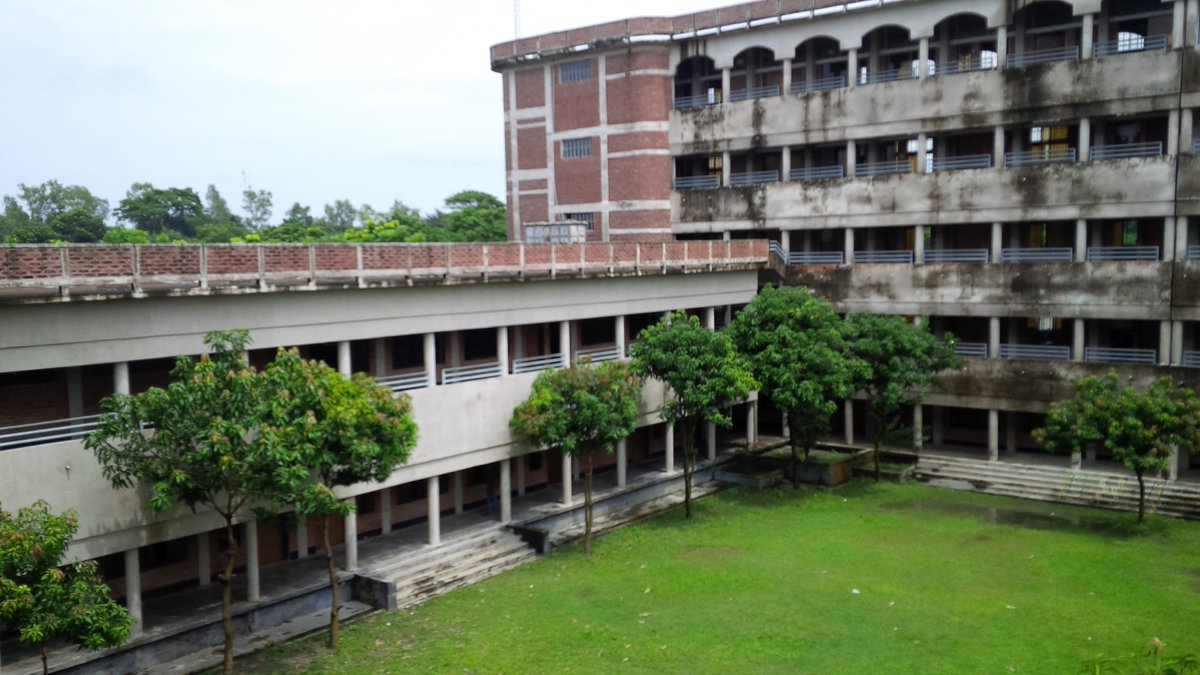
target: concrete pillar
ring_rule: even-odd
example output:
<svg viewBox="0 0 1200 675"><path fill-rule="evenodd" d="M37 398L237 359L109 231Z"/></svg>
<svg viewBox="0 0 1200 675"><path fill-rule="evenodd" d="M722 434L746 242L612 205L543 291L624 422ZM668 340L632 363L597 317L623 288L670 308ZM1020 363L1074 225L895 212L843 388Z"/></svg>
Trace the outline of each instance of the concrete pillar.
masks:
<svg viewBox="0 0 1200 675"><path fill-rule="evenodd" d="M917 139L917 159L916 174L925 174L926 170L928 153L927 149L928 141L928 135L924 132L919 132Z"/></svg>
<svg viewBox="0 0 1200 675"><path fill-rule="evenodd" d="M992 223L991 250L991 263L998 263L1002 261L1003 241L1003 223Z"/></svg>
<svg viewBox="0 0 1200 675"><path fill-rule="evenodd" d="M790 180L791 166L791 150L790 146L783 146L781 150L781 158L780 181L786 181Z"/></svg>
<svg viewBox="0 0 1200 675"><path fill-rule="evenodd" d="M1084 361L1086 328L1084 319L1077 318L1073 320L1072 346L1071 361Z"/></svg>
<svg viewBox="0 0 1200 675"><path fill-rule="evenodd" d="M457 471L452 474L452 485L454 512L456 514L461 514L464 510L464 496L463 471Z"/></svg>
<svg viewBox="0 0 1200 675"><path fill-rule="evenodd" d="M913 449L919 452L923 447L923 406L917 403L913 410Z"/></svg>
<svg viewBox="0 0 1200 675"><path fill-rule="evenodd" d="M1183 40L1180 44L1194 47L1197 43L1197 37L1200 27L1200 0L1186 0L1184 35Z"/></svg>
<svg viewBox="0 0 1200 675"><path fill-rule="evenodd" d="M617 487L622 488L626 487L628 462L627 451L627 440L623 439L616 444L616 459Z"/></svg>
<svg viewBox="0 0 1200 675"><path fill-rule="evenodd" d="M453 367L458 367L462 365L463 357L463 335L462 331L453 331L446 334L446 357L448 366Z"/></svg>
<svg viewBox="0 0 1200 675"><path fill-rule="evenodd" d="M562 503L567 506L572 505L572 482L573 478L572 474L571 459L570 455L562 455L562 461L561 479L563 496Z"/></svg>
<svg viewBox="0 0 1200 675"><path fill-rule="evenodd" d="M914 228L914 258L915 264L924 264L925 260L925 227L922 225L916 225Z"/></svg>
<svg viewBox="0 0 1200 675"><path fill-rule="evenodd" d="M1086 262L1087 238L1088 228L1086 219L1077 219L1075 223L1074 252L1073 262Z"/></svg>
<svg viewBox="0 0 1200 675"><path fill-rule="evenodd" d="M993 167L1000 168L1004 167L1005 144L1005 136L1004 127L1000 126L993 127Z"/></svg>
<svg viewBox="0 0 1200 675"><path fill-rule="evenodd" d="M1188 257L1189 229L1192 218L1187 216L1179 216L1175 218L1175 261L1180 262L1187 260ZM1200 219L1196 219L1196 222L1200 223Z"/></svg>
<svg viewBox="0 0 1200 675"><path fill-rule="evenodd" d="M993 409L988 411L988 425L987 448L989 461L997 461L999 457L999 411Z"/></svg>
<svg viewBox="0 0 1200 675"><path fill-rule="evenodd" d="M791 93L792 77L792 58L784 58L782 61L782 77L781 94L785 96Z"/></svg>
<svg viewBox="0 0 1200 675"><path fill-rule="evenodd" d="M71 418L81 417L83 414L83 402L82 379L81 368L77 366L66 367L66 374L68 394L68 413Z"/></svg>
<svg viewBox="0 0 1200 675"><path fill-rule="evenodd" d="M1078 161L1089 161L1090 157L1091 133L1091 129L1090 118L1084 117L1079 119L1079 138Z"/></svg>
<svg viewBox="0 0 1200 675"><path fill-rule="evenodd" d="M1174 261L1176 258L1176 249L1177 245L1176 238L1176 218L1168 216L1163 219L1163 244L1160 259L1165 262Z"/></svg>
<svg viewBox="0 0 1200 675"><path fill-rule="evenodd" d="M113 364L114 392L117 393L127 395L131 394L131 388L128 362L117 362Z"/></svg>
<svg viewBox="0 0 1200 675"><path fill-rule="evenodd" d="M300 514L297 509L293 513L296 519L297 555L297 559L307 558L309 545L308 528L308 519L304 514Z"/></svg>
<svg viewBox="0 0 1200 675"><path fill-rule="evenodd" d="M501 326L496 328L497 346L497 355L501 370L502 375L508 375L510 371L509 358L508 326Z"/></svg>
<svg viewBox="0 0 1200 675"><path fill-rule="evenodd" d="M845 171L847 177L854 177L856 172L856 164L857 158L856 145L856 141L852 139L846 141L846 164Z"/></svg>
<svg viewBox="0 0 1200 675"><path fill-rule="evenodd" d="M512 497L511 474L511 462L507 458L500 461L500 518L502 523L507 523L512 521Z"/></svg>
<svg viewBox="0 0 1200 675"><path fill-rule="evenodd" d="M1091 59L1093 55L1093 48L1095 17L1095 13L1084 13L1082 17L1081 44L1081 59Z"/></svg>
<svg viewBox="0 0 1200 675"><path fill-rule="evenodd" d="M747 404L746 429L746 434L748 449L757 444L758 438L757 411L757 401Z"/></svg>
<svg viewBox="0 0 1200 675"><path fill-rule="evenodd" d="M940 406L931 406L932 415L931 426L931 442L935 447L939 447L943 445L944 438L943 429L943 408Z"/></svg>
<svg viewBox="0 0 1200 675"><path fill-rule="evenodd" d="M704 319L705 327L711 330L716 330L715 308L711 306L704 308Z"/></svg>
<svg viewBox="0 0 1200 675"><path fill-rule="evenodd" d="M1073 470L1078 470L1082 468L1082 453L1077 451L1071 453L1070 458L1070 468Z"/></svg>
<svg viewBox="0 0 1200 675"><path fill-rule="evenodd" d="M705 428L706 432L706 444L707 456L709 461L715 461L717 452L716 437L716 425L712 422L707 423Z"/></svg>
<svg viewBox="0 0 1200 675"><path fill-rule="evenodd" d="M728 102L731 90L731 68L723 68L721 71L722 83L721 81L722 95L721 102Z"/></svg>
<svg viewBox="0 0 1200 675"><path fill-rule="evenodd" d="M252 601L261 600L261 593L258 536L257 519L249 519L244 524L245 569L247 584L247 600Z"/></svg>
<svg viewBox="0 0 1200 675"><path fill-rule="evenodd" d="M854 249L855 245L854 240L854 229L850 228L845 228L844 247L844 262L847 264L853 264Z"/></svg>
<svg viewBox="0 0 1200 675"><path fill-rule="evenodd" d="M1190 108L1183 108L1179 113L1179 148L1180 152L1190 152L1193 145L1194 137L1193 129L1194 119L1194 111Z"/></svg>
<svg viewBox="0 0 1200 675"><path fill-rule="evenodd" d="M374 357L373 372L373 377L379 377L383 376L388 372L387 347L387 340L384 338L375 338L373 341L373 353Z"/></svg>
<svg viewBox="0 0 1200 675"><path fill-rule="evenodd" d="M1170 455L1168 459L1168 481L1173 482L1178 480L1182 459L1182 454L1177 447L1172 447L1170 451Z"/></svg>
<svg viewBox="0 0 1200 675"><path fill-rule="evenodd" d="M733 312L732 305L726 305L724 309L724 325L731 325L733 318Z"/></svg>
<svg viewBox="0 0 1200 675"><path fill-rule="evenodd" d="M344 546L345 556L345 567L346 571L354 571L358 569L358 534L357 515L356 511L350 511L344 518L344 522L345 542Z"/></svg>
<svg viewBox="0 0 1200 675"><path fill-rule="evenodd" d="M929 60L929 37L920 37L918 43L918 79L923 80L927 79L929 68L928 62Z"/></svg>
<svg viewBox="0 0 1200 675"><path fill-rule="evenodd" d="M423 360L428 382L428 386L434 386L438 385L436 355L436 335L433 333L427 333L423 335Z"/></svg>
<svg viewBox="0 0 1200 675"><path fill-rule="evenodd" d="M1007 26L1000 26L996 28L997 46L997 68L1004 69L1006 66L1008 52L1007 41Z"/></svg>
<svg viewBox="0 0 1200 675"><path fill-rule="evenodd" d="M560 365L565 368L570 366L572 361L571 324L569 320L559 321L559 345L561 360Z"/></svg>
<svg viewBox="0 0 1200 675"><path fill-rule="evenodd" d="M140 573L139 548L125 550L124 557L126 596L126 609L133 620L132 635L140 634L144 628L143 617Z"/></svg>
<svg viewBox="0 0 1200 675"><path fill-rule="evenodd" d="M212 564L211 557L210 536L210 532L202 532L196 535L197 551L197 566L198 586L205 586L211 584L212 578Z"/></svg>
<svg viewBox="0 0 1200 675"><path fill-rule="evenodd" d="M428 530L428 542L430 546L436 546L440 544L440 488L438 476L432 476L427 479L427 508Z"/></svg>
<svg viewBox="0 0 1200 675"><path fill-rule="evenodd" d="M848 398L844 403L843 407L844 421L844 442L848 445L853 445L855 440L854 433L854 416L852 400Z"/></svg>
<svg viewBox="0 0 1200 675"><path fill-rule="evenodd" d="M615 317L615 343L622 358L626 358L627 352L626 323L624 315L619 315Z"/></svg>
<svg viewBox="0 0 1200 675"><path fill-rule="evenodd" d="M1184 325L1181 320L1173 320L1171 323L1171 364L1178 365L1182 365L1183 351L1183 331Z"/></svg>
<svg viewBox="0 0 1200 675"><path fill-rule="evenodd" d="M1165 153L1168 156L1174 156L1180 153L1181 149L1180 144L1180 130L1179 126L1180 115L1178 109L1171 109L1168 114L1168 135Z"/></svg>
<svg viewBox="0 0 1200 675"><path fill-rule="evenodd" d="M731 164L731 156L729 151L722 151L722 165L721 186L727 186L730 184Z"/></svg>
<svg viewBox="0 0 1200 675"><path fill-rule="evenodd" d="M1001 317L989 317L989 330L988 353L988 358L999 358L1000 354Z"/></svg>
<svg viewBox="0 0 1200 675"><path fill-rule="evenodd" d="M350 341L339 341L337 344L337 350L338 372L349 377L352 372Z"/></svg>
<svg viewBox="0 0 1200 675"><path fill-rule="evenodd" d="M847 51L848 62L847 60L848 74L849 75L847 85L850 88L857 86L859 79L858 48L852 48Z"/></svg>
<svg viewBox="0 0 1200 675"><path fill-rule="evenodd" d="M665 464L664 469L667 474L674 474L674 457L675 453L674 434L674 425L667 422L662 422L665 426L664 452Z"/></svg>
<svg viewBox="0 0 1200 675"><path fill-rule="evenodd" d="M1169 365L1171 362L1171 351L1172 345L1171 341L1172 333L1172 320L1161 320L1159 323L1159 342L1157 360L1158 365Z"/></svg>

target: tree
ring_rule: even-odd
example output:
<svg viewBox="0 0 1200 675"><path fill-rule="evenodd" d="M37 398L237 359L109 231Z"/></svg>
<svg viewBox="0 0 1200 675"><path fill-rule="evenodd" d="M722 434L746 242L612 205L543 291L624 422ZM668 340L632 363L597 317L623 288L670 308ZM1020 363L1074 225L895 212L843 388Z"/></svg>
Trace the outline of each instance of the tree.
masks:
<svg viewBox="0 0 1200 675"><path fill-rule="evenodd" d="M880 481L880 451L885 441L896 438L908 427L901 416L906 408L920 404L928 395L936 374L944 370L960 368L961 362L954 351L955 338L947 333L944 339L932 335L924 324L914 325L903 317L868 313L853 313L846 317L851 356L864 364L855 388L866 392L868 416L875 426L874 455L875 481Z"/></svg>
<svg viewBox="0 0 1200 675"><path fill-rule="evenodd" d="M813 446L830 432L830 418L837 410L839 403L853 394L855 382L865 376L863 363L849 357L844 323L828 303L812 295L807 288L766 286L747 307L740 311L730 327L731 337L741 353L747 356L754 376L761 384L761 392L767 395L778 410L786 416L791 446L793 482L798 486L798 464L801 452L806 459Z"/></svg>
<svg viewBox="0 0 1200 675"><path fill-rule="evenodd" d="M585 506L584 553L590 557L593 522L592 480L594 456L599 452L611 453L614 445L629 436L636 427L640 400L641 380L624 361L610 361L597 365L581 364L567 368L542 371L533 383L531 395L516 408L510 421L510 428L536 445L561 452L566 462L575 457L583 463Z"/></svg>
<svg viewBox="0 0 1200 675"><path fill-rule="evenodd" d="M315 223L310 207L303 206L298 202L294 202L285 215L283 221L284 224L293 223L303 228L313 227Z"/></svg>
<svg viewBox="0 0 1200 675"><path fill-rule="evenodd" d="M431 241L455 241L466 242L503 241L507 239L506 209L505 204L493 196L484 192L467 190L459 192L447 198L444 203L449 212L436 214L426 219Z"/></svg>
<svg viewBox="0 0 1200 675"><path fill-rule="evenodd" d="M149 236L145 231L117 226L108 228L102 238L102 242L108 244L144 244L149 242Z"/></svg>
<svg viewBox="0 0 1200 675"><path fill-rule="evenodd" d="M132 622L128 612L112 599L94 561L63 565L63 559L78 528L77 516L71 509L55 516L46 502L40 501L19 510L15 516L0 509L0 622L17 631L21 642L39 646L44 673L48 673L47 642L54 639L62 639L82 647L97 650L119 645L128 638Z"/></svg>
<svg viewBox="0 0 1200 675"><path fill-rule="evenodd" d="M297 517L323 516L323 543L332 594L329 647L336 650L339 640L340 591L330 536L331 519L335 516L344 516L354 510L355 501L340 499L334 488L369 481L383 481L401 464L407 460L417 440L417 427L412 418L410 398L406 395L393 396L392 392L359 372L349 379L322 362L303 360L295 349L278 351L276 359L263 370L270 401L269 412L263 433L273 437L271 443L294 453L291 463L307 470L308 474L283 496L284 503L295 504Z"/></svg>
<svg viewBox="0 0 1200 675"><path fill-rule="evenodd" d="M679 423L684 447L685 501L685 517L691 518L692 508L691 498L695 459L695 442L697 426L702 420L721 426L729 426L732 421L722 409L744 398L758 386L745 359L737 353L727 333L711 331L703 327L696 316L689 316L682 312L675 312L641 332L630 348L634 373L659 379L670 389L671 397L663 403L661 415L668 424Z"/></svg>
<svg viewBox="0 0 1200 675"><path fill-rule="evenodd" d="M81 208L74 208L56 216L50 223L50 228L58 239L74 243L92 243L100 241L106 233L107 229L103 218Z"/></svg>
<svg viewBox="0 0 1200 675"><path fill-rule="evenodd" d="M110 206L107 201L91 194L87 188L80 186L64 186L56 180L49 180L39 185L33 186L18 184L18 199L25 203L25 211L30 219L35 222L49 224L56 216L78 208L103 220L107 218Z"/></svg>
<svg viewBox="0 0 1200 675"><path fill-rule="evenodd" d="M265 190L256 191L248 188L243 193L243 208L246 213L247 224L251 230L257 230L266 226L270 219L272 211L272 193Z"/></svg>
<svg viewBox="0 0 1200 675"><path fill-rule="evenodd" d="M225 224L236 223L238 219L231 211L227 201L213 184L209 184L206 189L205 198L204 217L208 224Z"/></svg>
<svg viewBox="0 0 1200 675"><path fill-rule="evenodd" d="M349 200L336 200L333 204L324 206L323 213L324 229L334 233L343 232L354 227L358 212Z"/></svg>
<svg viewBox="0 0 1200 675"><path fill-rule="evenodd" d="M97 429L86 437L84 445L96 454L104 475L115 488L129 488L143 483L149 490L148 508L161 513L181 502L194 510L198 505L212 510L223 520L227 547L222 605L225 640L225 672L232 672L233 641L231 584L237 547L234 524L257 501L268 501L308 475L307 469L292 463L293 453L279 446L278 436L264 430L265 402L261 378L242 356L250 340L246 330L207 333L205 341L212 351L198 360L185 356L179 357L171 373L172 381L166 389L154 388L133 396L116 394L103 400Z"/></svg>
<svg viewBox="0 0 1200 675"><path fill-rule="evenodd" d="M1034 431L1034 438L1050 452L1079 452L1089 444L1100 444L1137 476L1139 488L1138 523L1145 522L1145 489L1144 476L1147 472L1167 469L1173 450L1193 451L1200 447L1200 405L1193 390L1175 387L1169 376L1154 381L1144 393L1122 384L1116 371L1110 371L1104 379L1087 376L1076 383L1076 392L1074 398L1052 404L1044 427Z"/></svg>
<svg viewBox="0 0 1200 675"><path fill-rule="evenodd" d="M116 211L119 218L152 235L171 230L184 236L195 236L196 226L203 216L204 208L198 195L190 188L156 188L150 183L134 183L121 201Z"/></svg>

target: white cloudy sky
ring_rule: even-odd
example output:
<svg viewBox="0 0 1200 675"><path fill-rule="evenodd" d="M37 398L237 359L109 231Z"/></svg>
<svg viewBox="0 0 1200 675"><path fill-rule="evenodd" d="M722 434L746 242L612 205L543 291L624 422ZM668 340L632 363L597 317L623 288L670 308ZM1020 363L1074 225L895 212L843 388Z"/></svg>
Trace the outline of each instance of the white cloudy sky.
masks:
<svg viewBox="0 0 1200 675"><path fill-rule="evenodd" d="M481 189L502 197L504 189L500 77L489 69L489 46L513 38L513 0L460 0L456 2L416 2L408 0L2 0L0 14L0 194L15 194L17 183L35 184L52 178L87 187L115 206L133 181L149 181L160 187L192 187L200 193L212 182L233 205L239 206L243 182L274 193L276 220L295 201L314 209L341 197L383 208L397 198L428 213L460 189ZM677 0L608 0L596 4L558 0L522 0L521 33L529 35L633 16L675 15L726 3Z"/></svg>

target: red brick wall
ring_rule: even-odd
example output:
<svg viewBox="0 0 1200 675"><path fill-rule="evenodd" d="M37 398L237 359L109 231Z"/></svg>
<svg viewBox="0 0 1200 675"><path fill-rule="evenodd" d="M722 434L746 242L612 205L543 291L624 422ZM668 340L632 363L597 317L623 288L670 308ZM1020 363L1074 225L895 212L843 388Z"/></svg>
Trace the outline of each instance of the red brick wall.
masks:
<svg viewBox="0 0 1200 675"><path fill-rule="evenodd" d="M352 270L357 268L357 257L356 248L350 244L342 246L325 244L316 247L316 256L317 270Z"/></svg>
<svg viewBox="0 0 1200 675"><path fill-rule="evenodd" d="M608 81L606 100L608 109L607 116L609 124L619 124L643 121L666 121L672 106L672 77L665 75L642 75L629 76Z"/></svg>
<svg viewBox="0 0 1200 675"><path fill-rule="evenodd" d="M0 279L29 279L52 278L61 276L63 271L60 251L56 248L30 247L6 247L0 254Z"/></svg>
<svg viewBox="0 0 1200 675"><path fill-rule="evenodd" d="M615 235L617 230L625 228L665 228L669 230L670 224L670 212L668 208L661 210L621 211L610 212L610 232Z"/></svg>
<svg viewBox="0 0 1200 675"><path fill-rule="evenodd" d="M561 159L561 143L556 142L554 148L556 159L554 168L555 172L555 187L557 206L567 206L574 204L594 203L601 201L600 182L600 163L598 139L592 138L593 155L589 157ZM528 223L530 219L523 216L523 220Z"/></svg>
<svg viewBox="0 0 1200 675"><path fill-rule="evenodd" d="M133 260L134 246L107 246L105 247L68 247L68 269L72 277L95 277L132 275L134 267Z"/></svg>
<svg viewBox="0 0 1200 675"><path fill-rule="evenodd" d="M517 105L518 109L539 107L545 104L544 72L541 65L536 67L515 71L515 81Z"/></svg>
<svg viewBox="0 0 1200 675"><path fill-rule="evenodd" d="M212 274L257 273L258 267L258 254L256 246L230 245L226 246L207 246L207 273Z"/></svg>
<svg viewBox="0 0 1200 675"><path fill-rule="evenodd" d="M653 155L611 158L609 162L609 197L611 201L632 200L669 200L671 193L670 168L667 162L668 157Z"/></svg>
<svg viewBox="0 0 1200 675"><path fill-rule="evenodd" d="M541 126L530 127L518 128L517 132L518 138L518 169L524 169L546 168L546 137L545 128Z"/></svg>
<svg viewBox="0 0 1200 675"><path fill-rule="evenodd" d="M271 246L263 248L264 254L264 271L269 272L304 271L310 270L309 251L308 246Z"/></svg>
<svg viewBox="0 0 1200 675"><path fill-rule="evenodd" d="M596 59L589 59L591 66L591 77L582 81L567 83L559 82L557 65L552 70L552 88L554 99L554 127L556 132L561 132L598 126L600 121L599 114L599 69Z"/></svg>
<svg viewBox="0 0 1200 675"><path fill-rule="evenodd" d="M141 275L198 275L200 270L200 249L193 246L165 245L148 245L139 247L139 270Z"/></svg>

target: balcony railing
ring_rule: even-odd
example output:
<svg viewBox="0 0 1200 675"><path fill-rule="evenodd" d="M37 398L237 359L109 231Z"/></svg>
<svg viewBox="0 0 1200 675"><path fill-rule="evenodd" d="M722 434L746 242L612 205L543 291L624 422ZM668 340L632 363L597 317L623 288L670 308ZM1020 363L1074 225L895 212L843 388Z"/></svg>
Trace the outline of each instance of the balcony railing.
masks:
<svg viewBox="0 0 1200 675"><path fill-rule="evenodd" d="M1047 63L1063 61L1078 60L1080 55L1079 46L1033 50L1018 54L1009 54L1007 60L1007 67L1011 68L1043 63Z"/></svg>
<svg viewBox="0 0 1200 675"><path fill-rule="evenodd" d="M1163 144L1159 142L1148 142L1146 143L1137 143L1096 146L1092 148L1090 158L1094 160L1146 157L1160 157L1163 153Z"/></svg>
<svg viewBox="0 0 1200 675"><path fill-rule="evenodd" d="M1188 260L1200 260L1200 245L1191 245L1187 247L1187 256Z"/></svg>
<svg viewBox="0 0 1200 675"><path fill-rule="evenodd" d="M746 186L779 182L779 171L755 171L753 172L747 172L731 173L729 179L730 186Z"/></svg>
<svg viewBox="0 0 1200 675"><path fill-rule="evenodd" d="M776 256L786 264L788 261L788 253L783 248L780 242L772 240L768 243L769 253Z"/></svg>
<svg viewBox="0 0 1200 675"><path fill-rule="evenodd" d="M790 88L790 93L797 94L831 90L843 88L846 86L846 79L845 75L829 77L798 82L793 82Z"/></svg>
<svg viewBox="0 0 1200 675"><path fill-rule="evenodd" d="M1157 361L1157 351L1153 349L1134 349L1088 347L1084 348L1084 360L1088 362L1123 364L1143 364L1154 365Z"/></svg>
<svg viewBox="0 0 1200 675"><path fill-rule="evenodd" d="M961 342L955 345L955 354L962 356L981 358L987 358L988 354L988 347L987 343Z"/></svg>
<svg viewBox="0 0 1200 675"><path fill-rule="evenodd" d="M1200 154L1200 138L1195 138L1192 143L1191 148L1192 153L1196 154Z"/></svg>
<svg viewBox="0 0 1200 675"><path fill-rule="evenodd" d="M734 102L776 97L780 95L780 87L777 85L772 85L739 90L735 90L730 92L728 100Z"/></svg>
<svg viewBox="0 0 1200 675"><path fill-rule="evenodd" d="M954 74L994 69L996 66L996 59L994 56L985 61L982 56L973 56L973 57L958 59L942 63L938 74Z"/></svg>
<svg viewBox="0 0 1200 675"><path fill-rule="evenodd" d="M499 377L503 374L501 364L497 362L445 368L442 372L442 384L449 384L493 378Z"/></svg>
<svg viewBox="0 0 1200 675"><path fill-rule="evenodd" d="M913 166L911 162L907 160L899 160L897 161L868 163L856 165L854 173L855 177L865 177L887 175L913 173Z"/></svg>
<svg viewBox="0 0 1200 675"><path fill-rule="evenodd" d="M1063 248L1018 248L1002 249L1001 254L1001 262L1073 262L1073 249L1068 247Z"/></svg>
<svg viewBox="0 0 1200 675"><path fill-rule="evenodd" d="M1062 149L1047 151L1006 152L1004 156L1005 167L1022 166L1055 163L1072 163L1076 161L1077 154L1075 148Z"/></svg>
<svg viewBox="0 0 1200 675"><path fill-rule="evenodd" d="M1132 35L1128 37L1108 42L1096 43L1093 48L1093 54L1097 57L1144 51L1163 50L1168 47L1168 36L1164 34L1146 36Z"/></svg>
<svg viewBox="0 0 1200 675"><path fill-rule="evenodd" d="M987 263L989 259L989 249L933 249L925 251L924 262L929 263Z"/></svg>
<svg viewBox="0 0 1200 675"><path fill-rule="evenodd" d="M877 250L873 251L853 251L853 263L884 264L912 264L914 260L914 252L910 250Z"/></svg>
<svg viewBox="0 0 1200 675"><path fill-rule="evenodd" d="M620 348L615 345L610 347L601 347L587 348L576 350L575 355L575 362L581 362L588 361L596 363L607 361L617 360L622 357Z"/></svg>
<svg viewBox="0 0 1200 675"><path fill-rule="evenodd" d="M1067 346L1049 345L1000 344L1000 358L1012 359L1059 360L1063 361L1070 360L1071 348Z"/></svg>
<svg viewBox="0 0 1200 675"><path fill-rule="evenodd" d="M819 251L811 252L792 252L787 256L788 264L793 265L840 265L844 263L844 251Z"/></svg>
<svg viewBox="0 0 1200 675"><path fill-rule="evenodd" d="M721 102L719 93L712 92L698 95L678 97L674 98L674 109L679 110L698 108L719 104Z"/></svg>
<svg viewBox="0 0 1200 675"><path fill-rule="evenodd" d="M794 181L808 181L838 179L844 178L845 174L845 170L843 166L839 165L825 166L798 168L790 170L789 175L789 180Z"/></svg>
<svg viewBox="0 0 1200 675"><path fill-rule="evenodd" d="M80 437L96 429L101 415L90 415L78 417L0 427L0 450L67 440Z"/></svg>
<svg viewBox="0 0 1200 675"><path fill-rule="evenodd" d="M869 72L863 82L865 84L884 83L905 80L916 79L916 75L912 68L908 68L892 69Z"/></svg>
<svg viewBox="0 0 1200 675"><path fill-rule="evenodd" d="M1200 351L1186 350L1182 354L1182 359L1181 364L1186 367L1191 367L1200 368Z"/></svg>
<svg viewBox="0 0 1200 675"><path fill-rule="evenodd" d="M992 155L988 154L979 154L954 157L936 158L932 159L932 168L934 172L953 170L976 169L986 169L992 167Z"/></svg>
<svg viewBox="0 0 1200 675"><path fill-rule="evenodd" d="M429 375L425 372L388 376L375 378L376 384L387 387L394 392L399 392L422 388L429 386Z"/></svg>
<svg viewBox="0 0 1200 675"><path fill-rule="evenodd" d="M531 372L560 367L562 364L562 355L558 353L552 354L519 358L512 360L512 372L515 374Z"/></svg>
<svg viewBox="0 0 1200 675"><path fill-rule="evenodd" d="M674 179L674 189L678 190L687 189L715 189L720 187L721 180L720 176L714 176L705 175L701 176L694 176L678 177Z"/></svg>
<svg viewBox="0 0 1200 675"><path fill-rule="evenodd" d="M1086 258L1088 262L1129 261L1159 261L1159 248L1155 246L1132 246L1128 247L1087 247Z"/></svg>

